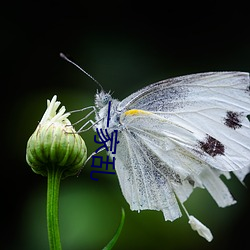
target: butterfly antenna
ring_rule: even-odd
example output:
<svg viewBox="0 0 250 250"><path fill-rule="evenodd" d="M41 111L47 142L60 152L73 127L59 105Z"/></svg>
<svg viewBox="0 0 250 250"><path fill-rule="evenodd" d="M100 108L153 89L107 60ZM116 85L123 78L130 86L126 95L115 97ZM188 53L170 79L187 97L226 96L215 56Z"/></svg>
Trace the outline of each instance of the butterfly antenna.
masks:
<svg viewBox="0 0 250 250"><path fill-rule="evenodd" d="M62 58L76 67L90 78L96 83L97 83L97 84L101 89L102 91L103 89L102 85L97 81L97 80L84 70L78 65L67 57L67 56L62 53L60 53L60 57Z"/></svg>

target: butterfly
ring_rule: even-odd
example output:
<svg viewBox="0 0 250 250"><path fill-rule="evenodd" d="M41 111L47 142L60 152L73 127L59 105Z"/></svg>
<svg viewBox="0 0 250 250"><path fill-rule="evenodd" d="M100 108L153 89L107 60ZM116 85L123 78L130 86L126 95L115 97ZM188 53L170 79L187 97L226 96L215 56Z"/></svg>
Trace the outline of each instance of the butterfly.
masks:
<svg viewBox="0 0 250 250"><path fill-rule="evenodd" d="M209 229L193 216L189 214L183 203L187 200L195 188L199 187L208 191L219 207L226 207L236 202L225 184L220 177L224 175L228 180L233 173L242 183L245 177L250 171L250 87L249 74L245 72L212 72L192 74L168 79L154 83L137 91L121 101L113 98L110 93L105 92L102 86L89 74L61 53L61 57L71 63L95 81L102 89L95 94L95 106L91 112L80 121L87 119L91 113L95 112L95 121L90 120L81 127L79 132L86 131L85 126L90 122L96 131L104 130L111 134L115 131L118 137L115 160L117 173L122 192L131 209L139 211L148 209L162 211L166 221L173 221L182 216L180 205L188 217L191 228L207 240L211 241L213 237Z"/></svg>
<svg viewBox="0 0 250 250"><path fill-rule="evenodd" d="M165 220L173 221L182 215L179 204L181 204L189 217L191 226L202 236L210 241L212 236L208 228L188 214L183 204L196 187L205 188L221 208L236 203L220 176L224 175L229 179L232 172L242 183L246 175L250 170L250 123L247 116L250 112L250 91L249 74L242 72L207 72L172 78L154 83L139 90L121 101L115 99L108 93L102 90L95 95L96 118L94 129L105 129L109 116L109 134L117 129L119 142L116 153L116 170L123 195L130 206L131 210L159 210L163 212ZM112 105L108 109L108 104L111 100Z"/></svg>

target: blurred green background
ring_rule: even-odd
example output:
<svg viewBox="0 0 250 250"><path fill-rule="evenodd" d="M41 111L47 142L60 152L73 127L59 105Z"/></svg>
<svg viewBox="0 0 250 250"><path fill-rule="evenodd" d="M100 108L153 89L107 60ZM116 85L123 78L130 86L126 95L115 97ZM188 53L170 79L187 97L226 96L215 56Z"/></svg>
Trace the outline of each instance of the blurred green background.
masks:
<svg viewBox="0 0 250 250"><path fill-rule="evenodd" d="M114 97L121 100L130 94L148 84L171 77L198 72L228 70L250 71L249 19L246 7L234 5L220 6L209 1L209 5L195 6L170 3L144 2L139 5L130 1L102 2L63 2L55 1L29 2L20 1L1 4L1 42L2 130L3 137L2 144L2 205L1 249L47 250L48 246L46 226L46 178L34 174L25 161L26 142L35 129L46 107L46 100L56 94L68 111L92 105L97 86L92 80L59 57L59 53L63 52L69 56L102 84L105 90L111 90ZM238 203L228 208L219 208L205 190L196 190L186 203L187 210L210 228L215 238L210 244L192 231L185 216L173 222L165 222L161 212L153 211L132 212L122 195L116 175L99 175L99 181L90 180L90 167L89 162L78 177L70 177L62 181L60 193L60 224L63 250L102 249L112 237L119 223L121 215L121 206L125 209L126 215L125 224L121 235L114 249L225 249L235 244L239 249L248 249L249 225L249 189L240 184L234 177L226 182ZM86 142L89 154L96 149L92 132L87 132L82 135ZM250 187L250 176L245 180L246 186ZM81 114L72 116L71 120L76 121Z"/></svg>

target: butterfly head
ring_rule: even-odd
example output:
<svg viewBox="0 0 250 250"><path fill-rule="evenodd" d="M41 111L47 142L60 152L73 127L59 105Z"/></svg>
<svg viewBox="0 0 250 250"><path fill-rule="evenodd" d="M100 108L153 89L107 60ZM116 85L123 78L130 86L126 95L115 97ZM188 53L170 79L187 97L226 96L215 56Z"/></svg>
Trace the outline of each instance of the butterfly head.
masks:
<svg viewBox="0 0 250 250"><path fill-rule="evenodd" d="M95 96L95 104L96 108L100 110L101 109L107 105L108 105L109 101L113 100L112 99L111 94L109 93L107 93L102 90L99 93L98 89L97 92Z"/></svg>

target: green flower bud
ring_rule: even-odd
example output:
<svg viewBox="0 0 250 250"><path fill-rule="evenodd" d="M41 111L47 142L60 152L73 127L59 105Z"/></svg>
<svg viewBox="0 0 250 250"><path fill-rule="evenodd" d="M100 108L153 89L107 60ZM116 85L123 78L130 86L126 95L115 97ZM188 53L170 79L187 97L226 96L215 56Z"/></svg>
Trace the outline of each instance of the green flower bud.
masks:
<svg viewBox="0 0 250 250"><path fill-rule="evenodd" d="M87 157L87 151L85 143L79 134L77 134L70 122L67 118L71 113L65 113L66 109L63 105L57 113L56 112L61 102L56 101L57 96L54 96L51 101L47 100L47 109L44 114L41 121L34 132L29 139L27 145L26 158L27 162L35 173L47 176L49 168L58 168L59 171L62 171L62 177L65 177L77 174L82 167Z"/></svg>

